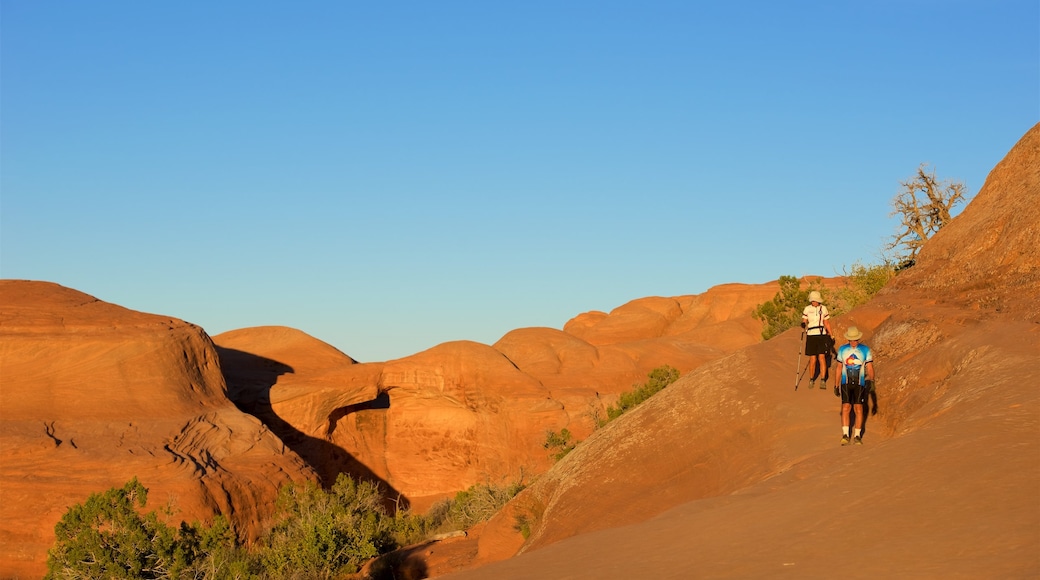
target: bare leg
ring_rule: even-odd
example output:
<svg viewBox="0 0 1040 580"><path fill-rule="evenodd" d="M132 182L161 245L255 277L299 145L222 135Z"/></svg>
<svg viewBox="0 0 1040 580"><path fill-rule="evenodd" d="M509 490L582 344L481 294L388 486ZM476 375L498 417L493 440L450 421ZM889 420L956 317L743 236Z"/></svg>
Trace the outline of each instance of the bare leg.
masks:
<svg viewBox="0 0 1040 580"><path fill-rule="evenodd" d="M849 425L850 420L851 404L843 403L841 408L842 428L843 436L841 442L842 446L849 444L851 435Z"/></svg>

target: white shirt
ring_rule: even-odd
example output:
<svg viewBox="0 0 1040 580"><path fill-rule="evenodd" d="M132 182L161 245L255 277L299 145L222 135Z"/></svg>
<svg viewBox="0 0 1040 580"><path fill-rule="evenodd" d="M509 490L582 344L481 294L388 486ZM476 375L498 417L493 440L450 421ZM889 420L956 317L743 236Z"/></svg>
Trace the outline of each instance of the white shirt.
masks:
<svg viewBox="0 0 1040 580"><path fill-rule="evenodd" d="M821 304L814 306L810 304L804 308L802 319L806 324L807 335L817 335L826 334L826 330L824 326L824 321L829 320L829 312L826 306Z"/></svg>

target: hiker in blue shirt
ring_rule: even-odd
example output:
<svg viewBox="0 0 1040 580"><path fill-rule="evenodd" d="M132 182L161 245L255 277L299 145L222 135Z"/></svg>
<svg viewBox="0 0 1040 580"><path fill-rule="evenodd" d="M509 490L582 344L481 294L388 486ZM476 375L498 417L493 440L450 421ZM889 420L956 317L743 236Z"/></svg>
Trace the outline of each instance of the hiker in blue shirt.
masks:
<svg viewBox="0 0 1040 580"><path fill-rule="evenodd" d="M837 356L840 372L835 373L834 394L841 397L842 404L841 413L843 435L841 441L841 445L848 445L850 441L850 413L855 409L855 426L852 435L852 443L859 445L863 443L861 437L864 418L863 410L869 395L874 397L874 376L873 353L868 346L860 342L863 334L857 327L853 326L848 328L844 336L849 342L837 349ZM873 414L877 412L876 397L874 401Z"/></svg>

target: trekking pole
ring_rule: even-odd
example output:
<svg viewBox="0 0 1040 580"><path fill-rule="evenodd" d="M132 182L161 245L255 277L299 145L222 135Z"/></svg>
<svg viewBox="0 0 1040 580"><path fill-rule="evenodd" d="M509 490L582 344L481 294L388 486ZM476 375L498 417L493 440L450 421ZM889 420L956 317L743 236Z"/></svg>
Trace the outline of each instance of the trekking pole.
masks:
<svg viewBox="0 0 1040 580"><path fill-rule="evenodd" d="M803 327L801 332L800 345L797 365L796 368L796 380L794 386L794 390L797 391L802 374L800 370L801 368L801 360L804 350L806 334L806 329Z"/></svg>

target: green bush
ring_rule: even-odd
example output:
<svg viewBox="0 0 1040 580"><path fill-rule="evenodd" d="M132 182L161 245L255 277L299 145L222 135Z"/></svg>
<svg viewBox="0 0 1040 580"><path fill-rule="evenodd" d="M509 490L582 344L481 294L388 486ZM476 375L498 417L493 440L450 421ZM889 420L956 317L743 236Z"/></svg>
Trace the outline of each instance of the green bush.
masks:
<svg viewBox="0 0 1040 580"><path fill-rule="evenodd" d="M441 506L444 516L440 529L444 531L462 530L489 519L511 499L525 488L521 481L502 486L493 486L489 484L478 484L458 493L445 506Z"/></svg>
<svg viewBox="0 0 1040 580"><path fill-rule="evenodd" d="M833 292L834 305L831 309L832 315L840 315L866 302L883 288L896 274L896 269L890 264L865 265L856 261L844 275L843 286Z"/></svg>
<svg viewBox="0 0 1040 580"><path fill-rule="evenodd" d="M804 308L809 302L808 297L811 291L820 291L824 304L828 304L829 294L827 289L823 288L819 279L810 281L808 288L802 289L800 280L793 276L781 276L778 281L780 286L780 290L773 299L757 306L752 313L753 318L764 322L765 326L761 334L763 340L767 340L784 332L789 329L800 325Z"/></svg>
<svg viewBox="0 0 1040 580"><path fill-rule="evenodd" d="M393 537L395 519L387 514L377 485L366 482L359 483L345 474L340 474L332 488L327 492L314 483L288 484L281 489L277 503L276 522L260 555L265 572L280 577L302 575L306 577L327 579L358 571L363 563L373 557L396 547Z"/></svg>
<svg viewBox="0 0 1040 580"><path fill-rule="evenodd" d="M545 441L542 446L549 451L550 457L557 461L561 459L574 449L578 442L571 441L572 433L564 427L560 432L552 431L547 432Z"/></svg>
<svg viewBox="0 0 1040 580"><path fill-rule="evenodd" d="M500 486L495 486L488 484L478 484L458 493L453 497L442 500L432 505L426 514L413 514L405 510L400 510L395 518L394 536L399 546L417 544L439 534L464 530L477 523L488 520L504 505L526 486L520 481Z"/></svg>
<svg viewBox="0 0 1040 580"><path fill-rule="evenodd" d="M867 265L857 262L844 274L842 287L833 290L822 287L821 279L811 280L807 288L803 290L799 279L793 276L781 276L779 280L780 290L771 301L756 306L751 315L766 324L762 334L764 341L800 324L804 307L809 304L808 295L814 290L819 292L832 317L841 315L866 302L884 287L896 274L896 270L889 264Z"/></svg>
<svg viewBox="0 0 1040 580"><path fill-rule="evenodd" d="M48 553L46 578L166 578L191 577L198 568L205 566L209 553L234 550L234 536L226 520L218 518L210 529L198 523L190 525L182 523L179 530L166 525L154 511L142 514L138 510L147 504L147 489L134 477L121 488L112 488L106 492L89 496L85 503L73 505L55 526L55 543Z"/></svg>
<svg viewBox="0 0 1040 580"><path fill-rule="evenodd" d="M524 514L519 514L514 517L514 524L513 529L521 534L522 538L526 541L530 536L532 529L532 522L530 517Z"/></svg>
<svg viewBox="0 0 1040 580"><path fill-rule="evenodd" d="M181 523L179 530L166 525L155 512L141 514L137 511L146 504L147 490L134 478L123 487L91 495L84 504L71 507L55 528L56 542L49 552L47 578L77 579L88 578L148 579L171 578L224 580L302 578L334 578L357 572L368 559L405 545L419 543L439 533L463 530L488 519L525 487L521 481L501 486L477 484L434 506L427 515L413 515L404 510L388 516L379 487L341 474L332 488L326 491L313 482L283 485L276 504L275 525L252 552L239 545L227 520L219 515L211 527Z"/></svg>
<svg viewBox="0 0 1040 580"><path fill-rule="evenodd" d="M182 523L181 528L182 538L191 545L196 557L191 565L179 576L193 580L203 578L210 580L239 580L256 578L262 570L260 561L239 544L233 530L226 519L221 515L217 515L211 528L206 528L196 524L189 527Z"/></svg>
<svg viewBox="0 0 1040 580"><path fill-rule="evenodd" d="M621 394L615 404L607 407L607 419L604 424L620 416L643 402L679 378L679 370L665 364L650 371L647 382L642 385L634 385L632 390Z"/></svg>

